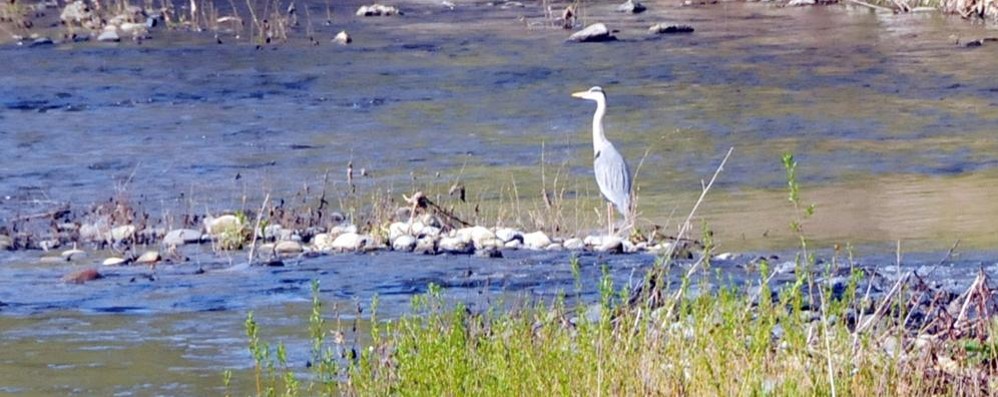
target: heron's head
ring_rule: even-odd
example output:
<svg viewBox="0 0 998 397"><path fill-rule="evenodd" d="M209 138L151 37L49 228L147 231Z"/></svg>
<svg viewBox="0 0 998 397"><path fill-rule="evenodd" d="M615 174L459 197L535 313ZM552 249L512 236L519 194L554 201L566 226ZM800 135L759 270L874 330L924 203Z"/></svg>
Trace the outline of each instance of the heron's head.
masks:
<svg viewBox="0 0 998 397"><path fill-rule="evenodd" d="M572 94L573 97L596 101L605 100L606 96L602 88L598 86L595 86L586 91L578 92Z"/></svg>

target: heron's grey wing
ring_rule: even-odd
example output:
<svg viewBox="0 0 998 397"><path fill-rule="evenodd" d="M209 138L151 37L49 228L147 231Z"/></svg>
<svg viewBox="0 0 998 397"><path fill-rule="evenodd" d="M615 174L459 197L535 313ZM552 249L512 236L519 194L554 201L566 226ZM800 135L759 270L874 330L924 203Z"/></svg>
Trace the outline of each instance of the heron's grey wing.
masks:
<svg viewBox="0 0 998 397"><path fill-rule="evenodd" d="M602 193L607 200L614 204L618 211L626 216L630 205L630 189L631 185L629 168L626 162L622 156L611 144L597 151L594 161L594 170L597 183Z"/></svg>

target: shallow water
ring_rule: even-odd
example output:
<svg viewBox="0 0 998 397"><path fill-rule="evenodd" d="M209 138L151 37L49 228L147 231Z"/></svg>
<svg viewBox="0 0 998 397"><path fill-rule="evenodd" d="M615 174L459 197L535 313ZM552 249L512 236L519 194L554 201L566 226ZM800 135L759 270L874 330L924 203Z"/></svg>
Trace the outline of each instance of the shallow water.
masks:
<svg viewBox="0 0 998 397"><path fill-rule="evenodd" d="M288 198L308 185L314 192L329 171L331 195L345 197L345 164L369 170L371 177L358 179L362 190L394 185L396 194L416 187L437 194L461 179L474 203L504 208L507 216L529 224L541 192L542 152L547 183L559 172L567 221L582 229L598 229L599 201L591 179L590 106L567 95L599 83L610 93L608 135L637 169L642 219L674 230L729 146L736 150L699 214L709 221L720 251L783 251L793 247L780 153L791 149L799 158L804 201L818 206L804 228L818 247L852 243L867 263L892 263L894 242L901 239L905 250L924 252L905 261L913 267L935 262L956 239L976 254L954 262L946 277L964 280L980 266L991 268L997 234L992 215L997 213L998 85L985 71L998 67L997 46L967 49L953 44L952 33L966 40L990 35L986 27L935 15L878 15L842 8L779 8L762 4L720 4L702 9L648 1L650 12L636 16L615 15L610 4L590 5L588 13L618 29L621 42L579 45L562 43L568 32L523 24L536 22L542 11L534 5L506 10L481 4L460 4L453 12L433 4L412 4L403 18L355 20L345 4L330 27L314 24L324 41L343 28L356 39L350 46L309 46L301 40L261 51L248 44L215 45L211 36L165 34L142 44L79 44L37 49L0 46L6 69L0 81L0 224L68 202L80 207L121 194L160 215L257 207L266 193ZM35 253L0 253L0 343L6 356L0 364L0 393L64 395L218 394L223 368L247 369L242 322L252 309L271 335L300 343L308 311L309 281L319 278L325 299L348 307L378 294L389 317L403 313L411 296L436 281L455 298L481 305L500 294L550 296L573 285L566 255L508 254L505 260L384 254L314 257L282 267L223 271L240 260L195 252L192 263L160 268L153 282L142 268L113 269L103 281L69 286L57 281L72 265L37 265ZM586 281L599 275L597 263L609 262L619 286L651 263L649 256L599 257L583 257ZM694 25L693 35L648 37L645 28L656 21ZM740 275L738 266L721 263L718 269Z"/></svg>

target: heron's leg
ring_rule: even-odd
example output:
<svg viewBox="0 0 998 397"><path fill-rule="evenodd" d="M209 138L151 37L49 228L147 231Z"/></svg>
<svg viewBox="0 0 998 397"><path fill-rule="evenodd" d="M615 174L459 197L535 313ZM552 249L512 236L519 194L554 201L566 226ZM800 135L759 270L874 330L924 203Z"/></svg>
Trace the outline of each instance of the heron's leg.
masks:
<svg viewBox="0 0 998 397"><path fill-rule="evenodd" d="M607 205L607 218L608 236L612 236L613 234L613 225L612 204L608 202Z"/></svg>

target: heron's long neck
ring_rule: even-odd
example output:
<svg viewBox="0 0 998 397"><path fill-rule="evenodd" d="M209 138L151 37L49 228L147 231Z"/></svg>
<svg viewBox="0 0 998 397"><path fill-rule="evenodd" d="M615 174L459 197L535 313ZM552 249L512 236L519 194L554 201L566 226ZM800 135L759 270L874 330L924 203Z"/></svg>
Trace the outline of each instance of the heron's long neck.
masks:
<svg viewBox="0 0 998 397"><path fill-rule="evenodd" d="M603 123L603 117L606 111L606 101L601 99L596 101L597 103L597 107L593 119L593 138L594 150L598 151L601 147L606 146L608 142L604 134Z"/></svg>

